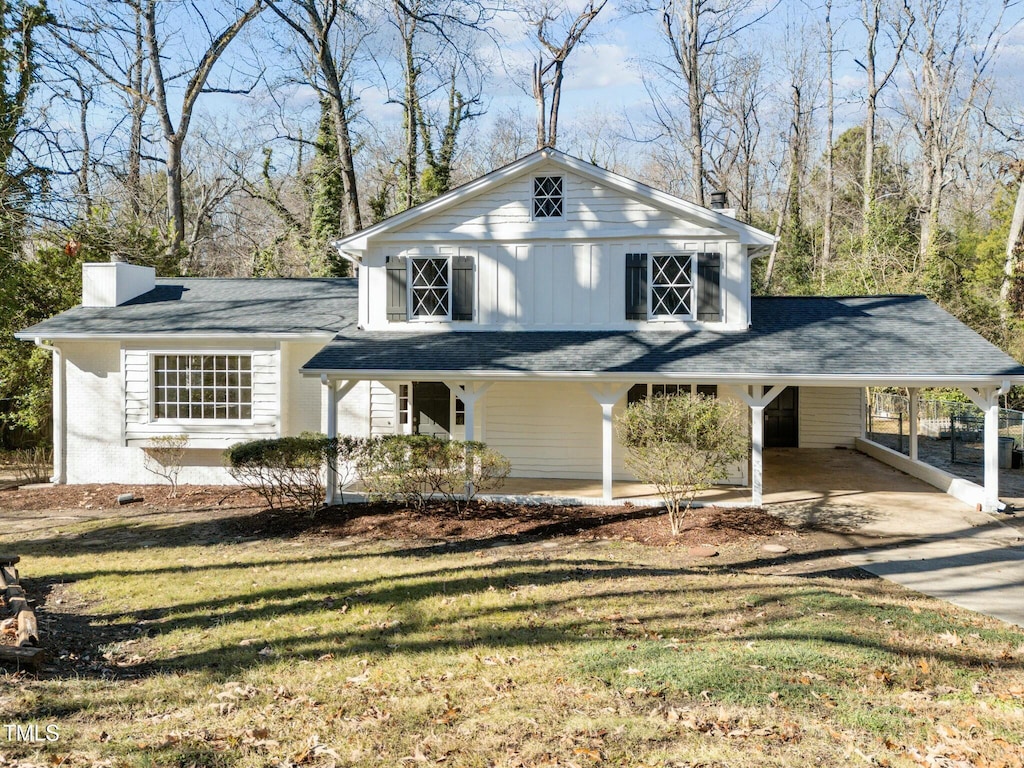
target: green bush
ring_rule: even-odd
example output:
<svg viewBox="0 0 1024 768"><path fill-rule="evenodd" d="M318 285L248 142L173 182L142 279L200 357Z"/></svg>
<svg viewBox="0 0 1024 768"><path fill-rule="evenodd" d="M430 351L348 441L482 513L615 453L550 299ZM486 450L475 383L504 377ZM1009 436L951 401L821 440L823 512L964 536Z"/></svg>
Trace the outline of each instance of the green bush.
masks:
<svg viewBox="0 0 1024 768"><path fill-rule="evenodd" d="M356 470L370 500L403 501L420 509L430 500L439 496L459 508L462 503L468 504L478 492L499 489L512 468L509 461L499 453L479 442L449 441L424 435L404 436L399 435L371 439L366 442L356 461Z"/></svg>
<svg viewBox="0 0 1024 768"><path fill-rule="evenodd" d="M747 457L748 445L745 409L737 402L699 395L654 396L630 405L617 422L619 438L629 450L625 463L639 481L655 485L666 504L673 535L680 533L682 519L690 507L697 492L710 487L726 473L730 464Z"/></svg>
<svg viewBox="0 0 1024 768"><path fill-rule="evenodd" d="M255 440L237 444L226 451L225 456L229 473L241 484L261 494L272 510L289 502L297 506L308 508L312 515L323 504L325 467L337 460L337 441L316 433L304 433L298 436Z"/></svg>

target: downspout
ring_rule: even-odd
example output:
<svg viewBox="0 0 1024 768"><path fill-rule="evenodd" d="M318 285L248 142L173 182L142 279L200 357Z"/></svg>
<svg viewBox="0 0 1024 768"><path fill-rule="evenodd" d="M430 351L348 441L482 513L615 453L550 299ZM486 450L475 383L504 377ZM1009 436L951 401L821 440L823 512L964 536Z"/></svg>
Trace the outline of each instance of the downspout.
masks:
<svg viewBox="0 0 1024 768"><path fill-rule="evenodd" d="M43 342L42 338L36 337L34 341L35 346L51 352L53 363L53 441L54 473L49 482L56 484L66 484L67 480L66 465L66 417L67 409L66 386L66 366L65 359L60 348Z"/></svg>

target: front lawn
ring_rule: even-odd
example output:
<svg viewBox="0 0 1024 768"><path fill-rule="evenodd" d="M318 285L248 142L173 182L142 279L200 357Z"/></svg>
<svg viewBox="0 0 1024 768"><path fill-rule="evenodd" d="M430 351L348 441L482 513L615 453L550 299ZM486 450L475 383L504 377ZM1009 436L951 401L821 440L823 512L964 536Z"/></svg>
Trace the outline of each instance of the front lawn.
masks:
<svg viewBox="0 0 1024 768"><path fill-rule="evenodd" d="M723 546L720 558L702 560L688 550L574 536L453 542L376 542L338 536L325 525L296 534L256 532L258 516L221 519L206 511L167 515L155 510L125 519L110 518L3 538L0 548L19 552L25 587L39 600L41 625L58 657L41 675L9 674L0 695L0 723L58 725L59 741L29 743L0 739L5 764L213 766L325 765L580 766L1021 765L1024 757L1024 632L897 588L809 552L768 555L757 537Z"/></svg>

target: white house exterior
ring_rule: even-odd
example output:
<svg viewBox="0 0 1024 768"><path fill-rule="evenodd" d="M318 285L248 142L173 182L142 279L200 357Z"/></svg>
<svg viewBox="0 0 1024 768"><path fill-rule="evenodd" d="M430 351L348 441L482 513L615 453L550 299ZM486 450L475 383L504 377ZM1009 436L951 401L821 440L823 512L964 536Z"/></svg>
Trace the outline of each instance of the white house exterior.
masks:
<svg viewBox="0 0 1024 768"><path fill-rule="evenodd" d="M923 297L752 298L750 291L750 261L770 248L774 238L731 217L730 211L704 209L553 150L543 150L334 244L356 270L356 280L156 280L150 269L121 264L85 265L83 305L18 334L54 350L56 482L147 482L142 453L155 435L187 432L193 449L182 482L225 482L220 452L238 440L320 430L330 434L381 435L415 431L484 441L511 459L513 476L601 479L605 500L612 499L613 479L630 479L613 432L614 417L633 399L661 391L694 390L742 400L751 409L752 459L732 472L728 482L750 484L753 501L760 504L763 447L860 447L864 437L866 386L961 386L988 414L986 488L959 488L961 498L997 508L997 392L1024 379L1024 368Z"/></svg>

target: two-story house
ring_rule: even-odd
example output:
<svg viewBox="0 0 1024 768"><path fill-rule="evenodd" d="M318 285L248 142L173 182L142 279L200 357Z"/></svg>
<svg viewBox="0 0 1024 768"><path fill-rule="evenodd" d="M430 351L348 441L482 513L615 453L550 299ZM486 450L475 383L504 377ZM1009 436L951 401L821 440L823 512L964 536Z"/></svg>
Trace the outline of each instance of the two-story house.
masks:
<svg viewBox="0 0 1024 768"><path fill-rule="evenodd" d="M614 481L629 479L613 427L615 416L631 402L655 393L693 391L739 399L751 409L751 458L725 480L749 485L753 503L761 503L763 449L781 447L864 449L990 510L998 507L998 393L1024 380L1024 368L923 296L761 298L750 296L751 261L770 250L774 237L733 218L731 211L698 206L547 148L334 244L352 264L357 279L287 280L154 279L152 270L120 263L85 265L83 305L18 334L54 350L56 482L145 482L142 452L155 435L185 431L192 447L184 482L224 482L220 451L237 440L314 430L361 435L425 433L484 441L511 459L513 476L600 480L604 500L614 499ZM866 386L960 386L986 413L986 487L951 482L917 462L913 440L908 462L864 441Z"/></svg>

